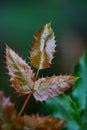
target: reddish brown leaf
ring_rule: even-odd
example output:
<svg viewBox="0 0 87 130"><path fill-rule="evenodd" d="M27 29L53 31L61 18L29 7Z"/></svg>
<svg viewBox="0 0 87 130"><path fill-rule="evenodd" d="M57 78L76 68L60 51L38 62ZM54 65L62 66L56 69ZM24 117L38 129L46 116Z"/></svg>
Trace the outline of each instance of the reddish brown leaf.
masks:
<svg viewBox="0 0 87 130"><path fill-rule="evenodd" d="M14 104L12 103L11 102L8 96L7 98L4 93L5 92L0 91L0 130L19 130L19 129L14 129L12 128L16 128L19 126L15 124L15 125L14 127L14 123L17 117L16 109ZM21 123L20 126L22 126ZM23 130L21 128L20 130Z"/></svg>
<svg viewBox="0 0 87 130"><path fill-rule="evenodd" d="M14 104L12 103L11 102L9 98L5 96L3 92L1 90L0 92L0 123L3 125L5 123L13 121L16 117L16 112Z"/></svg>
<svg viewBox="0 0 87 130"><path fill-rule="evenodd" d="M16 112L16 110L14 104L10 102L10 99L4 95L4 94L1 90L0 92L0 130L7 130L5 129L10 128L12 130L19 130L17 129L23 130L30 129L34 130L32 129L37 130L61 130L64 126L66 122L67 121L61 120L63 119L53 118L49 116L44 116L34 115L26 116L20 117L22 116L17 117Z"/></svg>
<svg viewBox="0 0 87 130"><path fill-rule="evenodd" d="M31 64L38 69L42 69L47 68L49 67L53 58L53 55L55 51L55 45L56 47L55 43L55 40L54 33L51 27L50 23L47 24L40 29L37 33L34 40L31 48L30 57Z"/></svg>
<svg viewBox="0 0 87 130"><path fill-rule="evenodd" d="M31 116L26 116L20 117L16 120L15 124L17 125L18 124L22 124L22 125L24 128L24 130L29 129L31 129L34 130L32 129L37 130L61 130L64 126L66 122L67 121L61 120L63 119L53 118L49 116L45 116L33 115L29 115Z"/></svg>
<svg viewBox="0 0 87 130"><path fill-rule="evenodd" d="M4 92L0 91L0 111L1 109L4 113L2 114L6 114L8 117L8 119L12 118L13 113L15 116L15 111L16 113L15 108L15 107L13 103L11 103L10 99L4 95Z"/></svg>
<svg viewBox="0 0 87 130"><path fill-rule="evenodd" d="M6 60L7 66L9 73L8 73L10 76L10 80L12 84L12 85L15 89L20 95L28 93L32 90L34 83L34 75L33 71L32 71L30 66L28 66L26 62L20 57L19 58L18 54L15 53L12 49L7 46L6 47Z"/></svg>
<svg viewBox="0 0 87 130"><path fill-rule="evenodd" d="M62 93L68 89L73 85L77 78L73 76L66 76L68 75L64 76L60 75L61 76L55 76L49 77L38 79L35 83L34 89L36 90L33 95L34 95L35 99L39 101L42 101L47 99L58 95Z"/></svg>
<svg viewBox="0 0 87 130"><path fill-rule="evenodd" d="M6 57L7 67L9 71L10 78L10 82L11 81L13 86L17 92L21 95L23 94L27 94L31 92L31 90L36 100L42 101L52 97L55 96L56 96L62 93L66 90L72 86L76 79L76 77L72 76L55 76L38 79L37 81L33 80L35 79L34 74L30 67L31 66L28 66L26 62L20 57L11 49L8 46L6 49Z"/></svg>

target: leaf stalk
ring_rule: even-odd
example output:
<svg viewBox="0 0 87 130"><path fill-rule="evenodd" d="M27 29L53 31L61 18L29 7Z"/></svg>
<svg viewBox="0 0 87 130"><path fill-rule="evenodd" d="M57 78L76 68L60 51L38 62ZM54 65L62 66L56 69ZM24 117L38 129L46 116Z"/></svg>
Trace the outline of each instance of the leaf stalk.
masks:
<svg viewBox="0 0 87 130"><path fill-rule="evenodd" d="M21 116L21 115L23 112L31 96L33 92L32 90L28 95L20 111L18 115L18 117Z"/></svg>

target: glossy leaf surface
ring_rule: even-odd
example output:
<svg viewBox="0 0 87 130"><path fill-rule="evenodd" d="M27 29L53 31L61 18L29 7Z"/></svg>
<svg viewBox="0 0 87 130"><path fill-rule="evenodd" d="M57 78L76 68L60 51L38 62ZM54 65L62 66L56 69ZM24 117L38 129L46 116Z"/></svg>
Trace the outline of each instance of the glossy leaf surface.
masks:
<svg viewBox="0 0 87 130"><path fill-rule="evenodd" d="M37 91L34 92L34 96L36 100L41 101L45 100L52 97L57 96L62 93L63 93L67 90L73 85L76 80L76 77L72 76L66 76L68 75L63 76L62 75L58 76L53 76L44 78L38 79L35 83L34 89Z"/></svg>
<svg viewBox="0 0 87 130"><path fill-rule="evenodd" d="M6 49L6 60L8 71L9 71L10 79L11 82L13 87L15 88L16 92L17 92L21 95L27 94L31 92L32 92L36 100L41 101L43 101L47 99L58 95L62 93L72 86L76 80L76 77L72 76L66 76L68 75L62 76L63 75L58 76L54 76L43 78L41 78L35 81L35 77L33 72L30 66L28 66L28 65L22 58L18 56L19 55L12 50L12 49L7 46Z"/></svg>
<svg viewBox="0 0 87 130"><path fill-rule="evenodd" d="M74 86L73 88L72 86L71 96L71 98L69 94L69 96L65 95L64 94L57 97L55 97L44 102L44 104L48 110L50 114L54 117L59 117L67 120L68 121L66 126L66 130L77 130L81 129L82 130L86 130L87 128L87 50L82 57L81 57L79 62L76 66L75 68L74 75L77 77L79 77Z"/></svg>
<svg viewBox="0 0 87 130"><path fill-rule="evenodd" d="M75 100L78 104L78 106L80 109L81 110L85 110L83 109L87 108L87 52L85 52L83 56L81 58L78 64L76 65L74 75L79 77L78 81L76 82L73 88L72 95Z"/></svg>
<svg viewBox="0 0 87 130"><path fill-rule="evenodd" d="M34 39L33 43L31 47L30 58L31 64L38 69L42 69L47 68L49 67L53 58L53 55L55 51L55 45L56 47L55 42L55 40L54 33L51 27L50 23L49 23L45 25L37 32L37 33Z"/></svg>
<svg viewBox="0 0 87 130"><path fill-rule="evenodd" d="M73 88L72 95L74 102L76 102L78 106L79 110L80 108L82 122L81 127L83 130L86 130L87 128L87 50L82 57L81 57L79 62L76 66L75 68L74 75L79 77L78 81L76 82Z"/></svg>
<svg viewBox="0 0 87 130"><path fill-rule="evenodd" d="M56 97L54 97L45 101L44 100L44 105L47 109L50 115L54 117L56 117L67 120L66 129L67 130L74 130L72 129L78 130L80 128L79 125L81 122L80 118L80 114L79 109L70 97L71 96L67 96L66 94L62 94Z"/></svg>
<svg viewBox="0 0 87 130"><path fill-rule="evenodd" d="M8 73L10 76L10 80L12 84L12 85L15 89L20 95L25 94L30 92L33 86L34 82L34 74L30 66L28 66L28 65L22 58L18 56L18 54L13 51L10 47L6 46L6 62L9 73Z"/></svg>

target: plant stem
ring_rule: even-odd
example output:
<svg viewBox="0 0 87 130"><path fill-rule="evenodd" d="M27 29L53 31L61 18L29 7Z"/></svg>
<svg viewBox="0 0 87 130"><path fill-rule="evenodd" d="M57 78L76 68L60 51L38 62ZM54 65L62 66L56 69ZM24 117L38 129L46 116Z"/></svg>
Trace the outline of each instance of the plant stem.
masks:
<svg viewBox="0 0 87 130"><path fill-rule="evenodd" d="M38 68L37 72L35 78L36 76L36 80L37 79L39 72L40 69Z"/></svg>
<svg viewBox="0 0 87 130"><path fill-rule="evenodd" d="M18 115L18 117L21 116L21 115L25 108L31 96L34 91L33 89L28 95L20 111ZM36 74L36 79L37 79L39 72L39 67Z"/></svg>
<svg viewBox="0 0 87 130"><path fill-rule="evenodd" d="M29 93L21 109L18 115L18 117L21 116L21 115L25 108L33 92L33 91Z"/></svg>

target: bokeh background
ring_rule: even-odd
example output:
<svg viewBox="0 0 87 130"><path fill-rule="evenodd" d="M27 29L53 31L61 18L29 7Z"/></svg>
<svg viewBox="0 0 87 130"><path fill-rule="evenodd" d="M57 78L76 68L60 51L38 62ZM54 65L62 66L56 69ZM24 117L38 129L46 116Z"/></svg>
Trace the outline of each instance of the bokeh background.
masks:
<svg viewBox="0 0 87 130"><path fill-rule="evenodd" d="M22 97L22 98L17 95L15 91L11 86L7 72L5 61L5 45L6 43L13 49L28 62L30 61L28 59L30 47L34 38L34 36L41 26L49 22L51 22L53 30L54 30L56 38L56 46L57 44L55 57L53 63L49 69L43 70L40 72L40 76L43 75L43 76L47 75L49 76L53 74L69 74L73 73L74 67L75 65L78 61L80 57L84 52L87 47L87 0L31 0L25 1L27 0L21 1L10 1L12 0L5 1L3 0L0 4L0 90L4 90L6 94L10 96L14 102L15 101L18 105L17 108L19 109L21 105L26 97L26 96ZM28 105L27 107L27 111L29 108L29 113L35 112L35 113L43 111L43 108L34 101L33 96L30 101L31 108L30 109Z"/></svg>

